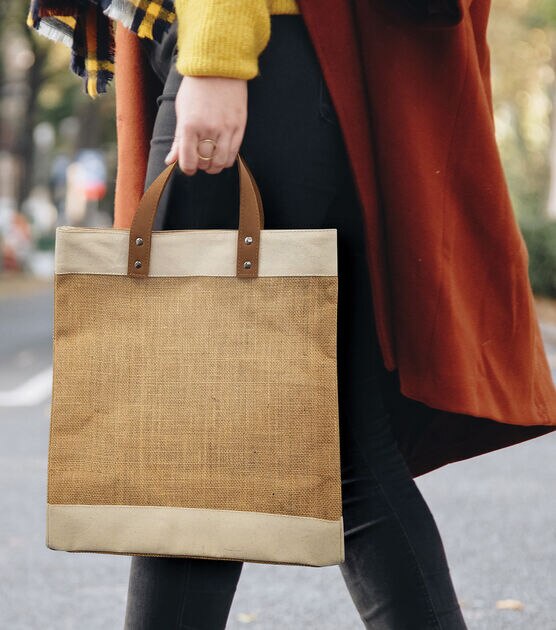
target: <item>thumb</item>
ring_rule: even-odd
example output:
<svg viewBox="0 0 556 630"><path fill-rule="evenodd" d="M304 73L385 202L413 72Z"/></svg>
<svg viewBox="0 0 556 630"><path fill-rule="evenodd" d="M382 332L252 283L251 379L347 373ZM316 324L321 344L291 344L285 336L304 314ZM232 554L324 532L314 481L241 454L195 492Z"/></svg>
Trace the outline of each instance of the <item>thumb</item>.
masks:
<svg viewBox="0 0 556 630"><path fill-rule="evenodd" d="M178 139L174 138L172 146L169 152L164 159L165 164L169 164L172 162L176 161L178 158Z"/></svg>

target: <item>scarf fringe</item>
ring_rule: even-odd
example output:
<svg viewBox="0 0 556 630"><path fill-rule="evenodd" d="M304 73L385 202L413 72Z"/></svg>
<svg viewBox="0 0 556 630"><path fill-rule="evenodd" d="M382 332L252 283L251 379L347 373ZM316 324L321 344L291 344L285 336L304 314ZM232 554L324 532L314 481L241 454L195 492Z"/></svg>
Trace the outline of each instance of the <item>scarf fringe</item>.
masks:
<svg viewBox="0 0 556 630"><path fill-rule="evenodd" d="M49 18L42 18L34 24L29 24L28 20L27 25L32 25L35 30L40 34L50 40L62 44L71 49L73 44L73 38L67 33L60 29L58 25L50 23Z"/></svg>
<svg viewBox="0 0 556 630"><path fill-rule="evenodd" d="M131 30L136 9L135 7L124 0L113 0L103 11L103 12L109 19L119 21L122 25Z"/></svg>

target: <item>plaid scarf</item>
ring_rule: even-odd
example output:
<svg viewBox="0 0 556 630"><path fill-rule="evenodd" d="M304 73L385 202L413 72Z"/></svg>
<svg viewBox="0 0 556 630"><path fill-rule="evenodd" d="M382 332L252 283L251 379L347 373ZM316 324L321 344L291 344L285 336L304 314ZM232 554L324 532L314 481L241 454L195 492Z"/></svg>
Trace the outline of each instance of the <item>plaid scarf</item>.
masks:
<svg viewBox="0 0 556 630"><path fill-rule="evenodd" d="M93 98L106 91L107 86L114 74L114 27L113 20L117 20L140 37L161 41L162 35L176 17L174 10L174 0L31 0L26 22L30 26L49 39L63 43L71 49L71 58L70 69L76 74L84 79L84 91Z"/></svg>

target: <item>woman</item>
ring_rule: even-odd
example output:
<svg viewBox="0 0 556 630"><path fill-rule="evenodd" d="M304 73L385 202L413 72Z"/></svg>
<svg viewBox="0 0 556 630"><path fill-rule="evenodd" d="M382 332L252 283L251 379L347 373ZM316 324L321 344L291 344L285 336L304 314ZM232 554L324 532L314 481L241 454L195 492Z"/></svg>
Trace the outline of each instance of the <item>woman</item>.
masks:
<svg viewBox="0 0 556 630"><path fill-rule="evenodd" d="M190 56L192 43L185 43L189 34L195 43L197 25L193 21L180 30L180 15L161 41L143 40L145 53L164 86L158 108L149 157L146 187L168 162L178 159L181 171L174 180L165 211L157 214L160 229L234 228L238 218L230 210L230 199L237 199L237 170L231 168L239 150L255 175L265 206L265 228L312 228L335 227L339 230L339 348L342 443L343 507L347 558L341 571L367 628L464 628L437 527L395 443L381 397L378 351L370 322L372 312L360 210L334 110L301 16L290 11L271 15L271 38L258 59L259 75L254 77L253 59L235 60L231 51L221 69L208 48ZM131 629L183 627L212 629L224 628L243 563L227 561L133 557L125 626ZM229 34L210 34L206 39L237 36L237 17L227 15ZM229 75L235 69L239 77L193 76L192 72ZM250 28L261 28L254 17L243 15ZM205 28L221 28L216 20ZM193 68L190 59L199 59Z"/></svg>
<svg viewBox="0 0 556 630"><path fill-rule="evenodd" d="M238 189L233 160L239 149L255 175L265 203L267 227L337 227L339 238L340 289L338 344L341 442L346 561L340 568L366 628L465 628L435 522L411 477L440 465L541 434L537 425L554 425L554 390L538 344L534 318L523 307L532 303L523 279L514 226L508 221L495 232L510 242L513 301L507 302L504 278L490 275L488 287L498 287L490 301L476 301L465 275L469 266L478 289L487 285L480 266L469 264L493 244L488 235L475 236L480 217L462 206L471 199L476 210L486 207L480 196L488 192L490 221L508 211L490 127L484 132L490 102L484 36L488 6L483 0L461 3L425 21L417 3L353 2L360 21L353 20L348 3L320 2L277 3L268 16L264 2L252 1L232 20L217 11L242 4L206 2L177 3L178 20L157 43L143 40L141 63L151 65L164 89L159 97L144 186L148 186L167 161L178 158L180 167L157 219L159 228L235 227L236 217L224 212ZM241 568L237 562L137 557L132 561L126 623L129 628L173 627L224 628ZM433 299L437 278L422 271L435 249L434 231L419 233L434 214L437 187L450 202L444 214L468 218L461 237L474 236L463 267L458 256L444 257L442 269L452 272L457 322L464 322L463 335L454 335L450 311L436 318L424 308L444 303ZM536 365L531 374L510 361L498 361L499 380L536 382L534 402L513 386L501 392L497 379L474 373L475 334L485 357L495 358L507 309L523 323L524 338L511 329L524 365ZM369 90L383 197L387 202L388 243L382 239L370 213L378 195L371 185L372 159L366 136L369 122L362 98L365 87ZM389 252L398 304L390 319L398 340L396 349L386 327L385 286L378 255L393 242L397 247ZM432 406L412 404L392 392L384 366L395 368L395 359L407 394ZM455 137L462 164L444 170L445 160L435 161L447 151L445 128ZM464 130L473 140L474 154L456 133L461 130L449 116L480 109ZM439 344L446 329L451 352L437 352L433 345L419 355L420 338ZM412 423L410 431L394 436L394 410ZM439 410L447 446L432 437L440 426L427 413ZM418 259L407 260L415 240L428 246ZM213 53L223 41L230 52L211 60L203 44ZM89 74L88 93L96 90L103 73ZM142 172L128 154L118 167ZM358 35L366 64L359 63L353 43ZM437 371L418 382L420 364ZM495 323L496 336L487 338L483 322ZM447 180L454 187L465 184L459 195L447 195ZM501 268L510 258L501 247L496 258ZM477 174L490 176L488 187L471 180ZM415 98L423 86L428 86L422 108ZM476 146L482 148L481 172L476 167ZM388 82L387 68L395 68L397 80ZM481 326L470 309L480 305ZM119 74L122 87L132 67ZM489 308L497 309L498 320L491 318ZM421 445L431 446L424 457Z"/></svg>
<svg viewBox="0 0 556 630"><path fill-rule="evenodd" d="M372 321L372 309L361 214L335 111L304 24L293 3L285 2L283 11L271 13L270 39L262 52L240 58L239 32L248 40L266 41L267 16L250 14L238 2L238 15L226 14L224 26L215 7L202 36L193 14L180 16L159 42L141 39L146 56L165 88L157 100L158 108L151 143L145 187L149 185L168 162L178 159L181 172L176 174L164 206L157 215L158 229L235 228L238 219L230 200L237 200L238 174L233 162L238 151L244 156L255 177L265 204L265 228L338 228L339 247L339 381L343 501L346 559L340 569L366 628L387 629L465 628L436 524L397 447L381 397L381 364ZM212 630L224 628L242 567L241 562L192 559L133 557L125 623L130 630L181 627ZM222 39L230 46L220 57Z"/></svg>

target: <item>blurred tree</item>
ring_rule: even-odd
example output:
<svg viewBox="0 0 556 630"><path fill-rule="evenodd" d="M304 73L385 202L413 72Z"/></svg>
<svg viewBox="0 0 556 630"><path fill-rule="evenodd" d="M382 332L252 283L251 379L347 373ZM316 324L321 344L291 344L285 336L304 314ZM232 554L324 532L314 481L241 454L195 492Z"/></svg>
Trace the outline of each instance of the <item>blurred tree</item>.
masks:
<svg viewBox="0 0 556 630"><path fill-rule="evenodd" d="M18 207L27 195L31 184L30 166L33 162L33 142L32 131L35 120L36 104L47 54L47 48L43 42L36 41L25 26L26 4L12 0L3 0L0 21L0 33L2 69L2 97L0 146L16 158L19 167L20 181L16 189Z"/></svg>
<svg viewBox="0 0 556 630"><path fill-rule="evenodd" d="M554 78L556 75L556 37L552 37L552 73L551 97L552 107L551 116L552 120L551 125L551 141L549 155L549 176L547 202L547 215L551 220L556 220L556 81ZM556 2L553 0L544 0L543 14L547 24L552 31L556 31Z"/></svg>
<svg viewBox="0 0 556 630"><path fill-rule="evenodd" d="M497 137L516 212L520 220L530 217L541 217L547 215L551 163L555 169L556 156L551 155L551 123L554 99L556 42L556 3L552 0L494 0L488 34L488 38L492 56L492 73Z"/></svg>
<svg viewBox="0 0 556 630"><path fill-rule="evenodd" d="M95 101L85 94L82 80L70 71L70 50L64 46L46 39L27 26L26 19L29 6L28 0L0 0L0 122L0 147L13 155L19 165L20 183L16 188L18 192L18 207L34 184L35 145L33 139L33 131L40 122L50 122L56 131L56 151L62 150L71 155L79 148L103 148L112 156L115 139L114 90ZM111 163L112 174L115 166Z"/></svg>

